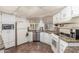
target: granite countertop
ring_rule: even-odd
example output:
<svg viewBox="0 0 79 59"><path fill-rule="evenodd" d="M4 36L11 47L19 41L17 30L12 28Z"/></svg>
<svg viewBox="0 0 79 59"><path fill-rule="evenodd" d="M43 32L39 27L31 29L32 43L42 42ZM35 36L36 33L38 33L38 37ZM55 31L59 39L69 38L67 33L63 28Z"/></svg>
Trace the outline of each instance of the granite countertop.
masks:
<svg viewBox="0 0 79 59"><path fill-rule="evenodd" d="M54 31L46 30L48 31L43 31L48 33L50 34L55 32Z"/></svg>
<svg viewBox="0 0 79 59"><path fill-rule="evenodd" d="M79 42L78 38L77 41L75 38L71 38L64 35L60 35L60 39L61 39L66 42L71 43L79 43Z"/></svg>
<svg viewBox="0 0 79 59"><path fill-rule="evenodd" d="M79 53L79 46L70 46L66 47L66 48L64 52L65 53Z"/></svg>
<svg viewBox="0 0 79 59"><path fill-rule="evenodd" d="M45 32L50 34L55 32L54 31L48 30L44 30L39 32ZM31 32L36 31L38 30L29 30Z"/></svg>

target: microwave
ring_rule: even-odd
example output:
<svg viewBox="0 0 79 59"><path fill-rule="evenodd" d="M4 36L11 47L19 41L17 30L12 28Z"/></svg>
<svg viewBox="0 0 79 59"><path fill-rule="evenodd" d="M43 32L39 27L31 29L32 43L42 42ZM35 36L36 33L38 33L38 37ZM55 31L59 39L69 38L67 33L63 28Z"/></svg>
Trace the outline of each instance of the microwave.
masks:
<svg viewBox="0 0 79 59"><path fill-rule="evenodd" d="M14 29L14 24L2 24L2 30Z"/></svg>

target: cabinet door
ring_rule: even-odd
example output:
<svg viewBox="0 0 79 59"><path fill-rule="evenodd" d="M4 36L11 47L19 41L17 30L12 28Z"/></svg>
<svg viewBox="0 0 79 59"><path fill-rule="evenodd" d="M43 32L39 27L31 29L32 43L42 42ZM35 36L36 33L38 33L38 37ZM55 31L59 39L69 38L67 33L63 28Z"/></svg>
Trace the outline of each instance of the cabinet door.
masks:
<svg viewBox="0 0 79 59"><path fill-rule="evenodd" d="M14 24L15 22L15 16L14 15L10 15L3 13L2 14L2 24Z"/></svg>
<svg viewBox="0 0 79 59"><path fill-rule="evenodd" d="M77 6L72 6L72 17L79 16L79 7Z"/></svg>
<svg viewBox="0 0 79 59"><path fill-rule="evenodd" d="M71 11L71 7L69 6L70 7L66 7L65 12L66 12L65 15L66 13L65 20L66 21L72 20L70 19L72 18Z"/></svg>
<svg viewBox="0 0 79 59"><path fill-rule="evenodd" d="M52 40L50 36L50 34L46 33L40 33L40 41L48 44L49 44L50 46L52 41L50 40Z"/></svg>
<svg viewBox="0 0 79 59"><path fill-rule="evenodd" d="M71 18L72 17L71 13L72 14L71 6L67 7L66 8L66 17L64 18Z"/></svg>
<svg viewBox="0 0 79 59"><path fill-rule="evenodd" d="M71 13L71 7L66 7L61 11L61 15L60 19L61 17L61 22L64 22L70 20L72 18Z"/></svg>
<svg viewBox="0 0 79 59"><path fill-rule="evenodd" d="M40 41L43 42L44 42L45 38L44 40L44 32L41 32L40 35Z"/></svg>
<svg viewBox="0 0 79 59"><path fill-rule="evenodd" d="M68 45L68 43L60 39L60 49L59 49L61 53L63 53L65 49Z"/></svg>
<svg viewBox="0 0 79 59"><path fill-rule="evenodd" d="M62 22L65 17L65 9L64 9L63 10L62 9L60 13L61 13L60 19L61 17L61 20Z"/></svg>
<svg viewBox="0 0 79 59"><path fill-rule="evenodd" d="M60 17L60 13L58 13L57 16L57 23L60 23L61 22L60 19L61 21Z"/></svg>
<svg viewBox="0 0 79 59"><path fill-rule="evenodd" d="M49 45L52 45L52 37L49 33L48 35L47 42Z"/></svg>
<svg viewBox="0 0 79 59"><path fill-rule="evenodd" d="M48 38L49 40L48 35L47 33L44 33L44 39L45 43L49 44L48 43Z"/></svg>
<svg viewBox="0 0 79 59"><path fill-rule="evenodd" d="M53 18L53 23L56 24L57 22L57 15L54 15Z"/></svg>

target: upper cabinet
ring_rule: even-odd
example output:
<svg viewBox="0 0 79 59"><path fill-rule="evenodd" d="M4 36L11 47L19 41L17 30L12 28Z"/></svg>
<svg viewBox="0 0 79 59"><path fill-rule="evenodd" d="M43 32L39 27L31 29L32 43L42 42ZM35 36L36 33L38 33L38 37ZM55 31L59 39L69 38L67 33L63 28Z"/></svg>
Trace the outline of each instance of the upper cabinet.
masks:
<svg viewBox="0 0 79 59"><path fill-rule="evenodd" d="M79 16L79 6L72 6L72 17L74 17Z"/></svg>
<svg viewBox="0 0 79 59"><path fill-rule="evenodd" d="M61 18L62 22L65 22L71 20L72 17L71 12L71 7L68 7L64 8L61 12ZM61 22L60 21L60 23L61 23Z"/></svg>
<svg viewBox="0 0 79 59"><path fill-rule="evenodd" d="M60 23L70 20L72 18L71 11L71 7L65 7L65 8L55 15L54 14L53 19L54 25L56 23Z"/></svg>
<svg viewBox="0 0 79 59"><path fill-rule="evenodd" d="M53 22L54 24L57 23L57 15L54 15L53 18Z"/></svg>
<svg viewBox="0 0 79 59"><path fill-rule="evenodd" d="M15 24L15 16L14 15L10 15L5 13L2 13L2 24Z"/></svg>
<svg viewBox="0 0 79 59"><path fill-rule="evenodd" d="M70 20L71 18L71 7L67 7L65 8L64 8L61 14L62 16L63 21L66 20Z"/></svg>
<svg viewBox="0 0 79 59"><path fill-rule="evenodd" d="M55 22L59 23L61 18L61 16L59 12L56 16L58 17L56 17L57 21Z"/></svg>
<svg viewBox="0 0 79 59"><path fill-rule="evenodd" d="M58 14L54 15L53 17L53 21L54 25L55 23L59 23L61 18L59 17L61 16L59 12Z"/></svg>

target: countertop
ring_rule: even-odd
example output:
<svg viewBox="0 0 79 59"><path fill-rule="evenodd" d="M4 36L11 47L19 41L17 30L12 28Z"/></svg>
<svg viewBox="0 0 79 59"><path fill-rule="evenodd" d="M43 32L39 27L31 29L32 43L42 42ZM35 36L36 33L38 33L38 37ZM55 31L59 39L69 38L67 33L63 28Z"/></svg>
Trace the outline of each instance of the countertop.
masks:
<svg viewBox="0 0 79 59"><path fill-rule="evenodd" d="M60 39L68 43L79 43L79 40L76 40L76 39L65 36L66 35L57 35L58 36L60 37ZM56 35L56 34L53 32L55 31L45 30L43 31L39 31L41 32L45 32L51 34L53 33ZM37 30L29 30L33 32Z"/></svg>
<svg viewBox="0 0 79 59"><path fill-rule="evenodd" d="M45 32L50 34L55 32L54 31L48 30L38 31L40 30L29 30L29 32L34 32L36 31L41 32Z"/></svg>
<svg viewBox="0 0 79 59"><path fill-rule="evenodd" d="M79 53L79 46L70 46L66 47L66 49L64 51L64 53Z"/></svg>
<svg viewBox="0 0 79 59"><path fill-rule="evenodd" d="M79 43L79 42L78 38L77 41L75 38L71 38L64 35L60 35L60 39L61 39L66 42L69 43Z"/></svg>

